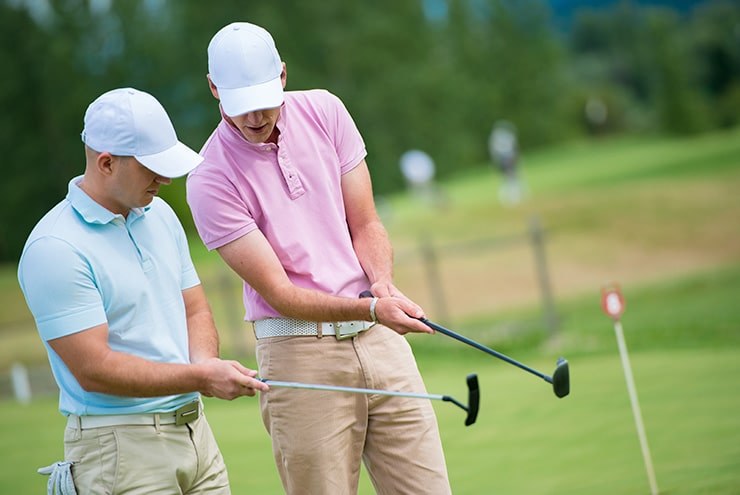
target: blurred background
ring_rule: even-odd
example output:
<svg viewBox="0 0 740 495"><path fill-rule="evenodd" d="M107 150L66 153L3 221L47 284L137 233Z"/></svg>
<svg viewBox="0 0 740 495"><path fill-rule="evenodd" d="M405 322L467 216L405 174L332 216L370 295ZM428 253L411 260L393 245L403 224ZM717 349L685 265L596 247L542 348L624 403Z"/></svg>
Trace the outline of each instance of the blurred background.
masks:
<svg viewBox="0 0 740 495"><path fill-rule="evenodd" d="M154 94L168 111L181 140L198 151L221 117L208 88L206 46L216 30L233 21L251 21L270 30L288 70L287 90L325 88L342 98L365 139L377 205L396 249L396 284L424 307L429 317L492 347L529 360L548 373L558 355L570 357L574 394L561 402L526 387L532 379L502 373L502 364L481 361L442 337L410 336L431 393L454 389L473 363L480 372L483 393L497 396L482 406L478 435L459 435L459 418L442 407L440 417L455 493L489 493L486 476L492 468L498 493L648 493L610 321L600 310L601 288L618 283L625 295L624 329L635 367L659 482L669 493L740 493L740 196L740 5L736 0L340 0L259 2L244 0L0 0L0 145L4 166L0 199L0 401L20 419L3 425L16 459L0 467L0 482L24 494L41 480L17 475L18 464L44 463L34 444L60 449L59 425L29 443L27 417L59 418L45 353L17 284L15 270L24 242L37 220L66 195L68 181L85 170L80 134L86 106L103 92L128 85ZM193 256L221 330L223 353L253 365L253 335L243 320L240 281L198 240L185 199L184 178L161 190L188 230ZM247 456L243 444L269 446L264 430L232 429L236 406L212 403L212 422L229 464L262 467L269 475L264 486L248 475L235 477L236 493L280 493L269 455ZM13 409L12 404L34 402L33 408ZM253 402L243 406L259 422ZM532 477L533 464L547 472ZM486 453L473 462L471 451Z"/></svg>
<svg viewBox="0 0 740 495"><path fill-rule="evenodd" d="M78 138L86 106L103 91L129 85L154 94L169 112L182 141L198 150L220 117L206 84L206 47L214 32L231 21L246 20L268 27L289 70L288 89L328 88L344 100L366 140L376 193L384 196L405 188L397 160L409 148L422 149L434 158L437 179L444 180L490 164L487 141L495 121L504 120L515 124L520 148L533 150L576 139L626 133L661 133L685 135L736 125L740 117L740 19L738 2L727 0L624 1L532 0L380 0L369 2L283 0L276 2L225 0L213 2L158 0L1 0L0 5L0 63L5 75L0 83L0 143L6 170L0 188L0 261L17 261L26 237L37 220L66 193L68 179L83 172L83 150ZM183 183L179 182L163 193L189 226L191 218L182 198Z"/></svg>

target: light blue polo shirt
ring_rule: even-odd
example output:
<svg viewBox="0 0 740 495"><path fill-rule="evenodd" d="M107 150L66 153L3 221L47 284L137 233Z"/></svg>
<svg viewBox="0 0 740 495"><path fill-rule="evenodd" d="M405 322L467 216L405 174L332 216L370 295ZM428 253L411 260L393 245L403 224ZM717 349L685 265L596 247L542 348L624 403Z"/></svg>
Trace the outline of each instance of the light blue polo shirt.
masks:
<svg viewBox="0 0 740 495"><path fill-rule="evenodd" d="M85 391L47 342L106 323L109 327L108 341L112 350L132 354L153 361L173 363L189 363L187 326L182 291L200 283L189 254L187 239L177 216L167 203L156 196L149 206L132 210L126 218L112 213L94 201L77 186L82 177L75 177L69 184L68 195L42 218L30 234L20 260L18 274L20 284L47 351L53 374L60 388L60 410L62 414L91 415L171 411L199 397L198 393L152 398L132 398Z"/></svg>

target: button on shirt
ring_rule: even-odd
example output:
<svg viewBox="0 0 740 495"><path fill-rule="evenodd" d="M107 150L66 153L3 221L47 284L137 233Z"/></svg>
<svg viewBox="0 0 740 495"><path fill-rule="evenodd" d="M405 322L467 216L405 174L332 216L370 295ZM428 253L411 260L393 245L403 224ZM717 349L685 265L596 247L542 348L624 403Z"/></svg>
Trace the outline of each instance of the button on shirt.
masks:
<svg viewBox="0 0 740 495"><path fill-rule="evenodd" d="M326 90L287 91L277 124L279 135L277 143L251 143L232 125L223 118L200 152L205 161L187 178L188 201L200 235L208 249L217 249L257 229L268 239L294 285L346 297L355 297L368 286L367 278L355 254L347 226L341 187L341 177L362 162L366 154L365 145L351 117L340 100ZM281 316L245 283L244 294L247 321Z"/></svg>
<svg viewBox="0 0 740 495"><path fill-rule="evenodd" d="M20 284L48 353L52 371L60 388L60 409L63 414L85 415L142 413L172 410L197 398L197 393L155 398L132 398L85 391L46 341L85 330L106 323L109 327L108 341L112 350L132 354L152 361L178 363L189 363L187 324L182 291L200 283L189 254L186 236L173 210L157 196L148 207L132 209L127 218L114 214L94 201L78 187L81 176L70 181L68 196L42 218L29 237L20 260L18 275Z"/></svg>

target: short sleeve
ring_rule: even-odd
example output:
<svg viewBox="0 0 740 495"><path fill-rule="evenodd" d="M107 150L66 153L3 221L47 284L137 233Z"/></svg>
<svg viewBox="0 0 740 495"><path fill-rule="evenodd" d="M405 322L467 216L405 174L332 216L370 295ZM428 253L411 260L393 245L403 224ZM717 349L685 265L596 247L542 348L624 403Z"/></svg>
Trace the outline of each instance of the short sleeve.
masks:
<svg viewBox="0 0 740 495"><path fill-rule="evenodd" d="M78 251L65 241L52 237L43 237L33 241L26 248L19 264L19 281L28 305L34 317L41 337L46 341L61 337L105 323L107 319L101 297L88 264L84 257Z"/></svg>
<svg viewBox="0 0 740 495"><path fill-rule="evenodd" d="M192 173L187 177L187 201L192 213L195 224L200 237L207 248L211 250L221 247L258 228L251 213L234 185L225 179L214 177L210 174Z"/></svg>
<svg viewBox="0 0 740 495"><path fill-rule="evenodd" d="M334 140L334 144L341 167L341 173L344 174L348 172L356 166L365 158L367 153L364 141L356 125L349 112L340 98L328 92L321 92L326 96L327 124L334 127L329 131Z"/></svg>

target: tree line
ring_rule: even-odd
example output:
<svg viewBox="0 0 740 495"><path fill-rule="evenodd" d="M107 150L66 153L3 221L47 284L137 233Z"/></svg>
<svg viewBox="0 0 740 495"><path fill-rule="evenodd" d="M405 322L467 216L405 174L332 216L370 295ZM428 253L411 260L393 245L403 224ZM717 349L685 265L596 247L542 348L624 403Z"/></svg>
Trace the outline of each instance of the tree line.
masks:
<svg viewBox="0 0 740 495"><path fill-rule="evenodd" d="M521 147L526 150L589 136L635 132L688 134L737 125L740 118L740 4L731 0L705 1L689 12L625 2L610 8L579 11L566 31L556 26L547 0L448 0L435 3L444 7L440 15L429 16L423 0L377 0L370 2L280 0L276 2L169 0L132 0L122 1L48 0L44 2L0 1L0 64L5 75L0 81L0 142L6 169L0 188L0 261L16 261L28 233L38 219L66 194L68 179L83 172L84 158L80 135L85 108L99 94L115 87L130 86L153 93L167 109L183 142L198 150L220 118L216 102L208 91L206 46L215 32L230 21L250 21L271 30L288 70L288 89L326 88L343 99L365 138L376 193L387 194L405 187L397 161L407 149L422 149L434 158L438 178L450 177L468 169L489 165L487 140L495 121L506 120L515 124ZM180 180L162 191L187 226L193 228Z"/></svg>

